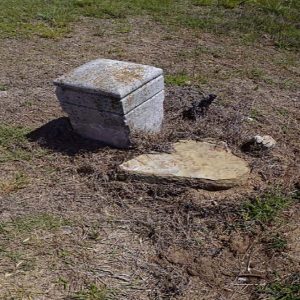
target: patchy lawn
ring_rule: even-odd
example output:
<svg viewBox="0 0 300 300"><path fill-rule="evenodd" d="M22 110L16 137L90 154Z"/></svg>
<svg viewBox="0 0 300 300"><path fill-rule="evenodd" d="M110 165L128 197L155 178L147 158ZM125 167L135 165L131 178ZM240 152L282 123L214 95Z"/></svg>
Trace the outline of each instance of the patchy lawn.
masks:
<svg viewBox="0 0 300 300"><path fill-rule="evenodd" d="M300 5L298 0L188 0L153 0L149 1L139 0L117 0L113 1L101 0L54 0L50 1L38 0L3 0L0 4L0 28L3 36L36 35L49 38L57 38L70 32L70 23L77 20L82 16L102 18L108 18L125 19L132 16L143 15L150 15L157 21L176 26L185 26L216 33L232 33L240 36L246 42L253 41L266 35L272 39L278 47L299 47L300 35L299 31Z"/></svg>
<svg viewBox="0 0 300 300"><path fill-rule="evenodd" d="M299 1L264 1L203 1L105 1L89 0L59 1L5 1L0 2L0 104L0 299L78 299L82 300L127 299L230 299L234 300L275 299L299 300L300 269L299 224L300 215L299 94L300 73L299 62ZM136 145L128 151L101 147L94 142L81 138L74 133L60 108L54 93L53 79L79 65L98 57L130 61L154 65L164 69L166 78L165 120L163 130L158 136L136 137ZM247 160L252 168L250 181L245 186L225 191L211 192L178 186L119 180L117 166L127 159L152 150L165 151L171 142L187 138L200 139L210 138L226 142L235 154ZM257 134L270 134L278 143L270 153L251 155L240 150L244 141ZM204 94L213 93L217 95L206 116L196 121L185 120L181 114L191 102L200 98Z"/></svg>

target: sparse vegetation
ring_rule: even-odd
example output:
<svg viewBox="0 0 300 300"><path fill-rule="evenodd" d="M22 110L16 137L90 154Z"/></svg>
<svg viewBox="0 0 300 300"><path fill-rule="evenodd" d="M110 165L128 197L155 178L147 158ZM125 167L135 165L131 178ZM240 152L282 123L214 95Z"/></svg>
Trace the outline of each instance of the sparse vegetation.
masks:
<svg viewBox="0 0 300 300"><path fill-rule="evenodd" d="M0 163L7 161L30 160L33 156L37 156L42 155L46 153L43 149L32 149L29 144L27 140L26 136L30 131L30 129L24 127L18 126L12 126L8 125L0 124Z"/></svg>
<svg viewBox="0 0 300 300"><path fill-rule="evenodd" d="M78 300L147 299L232 299L299 300L299 271L299 162L299 52L290 50L299 48L299 0L115 0L0 0L0 96L1 102L0 119L0 298L4 300L55 299ZM55 98L52 79L96 57L130 61L162 67L165 75L164 125L161 134L136 136L136 143L128 151L101 146L75 134ZM243 186L223 191L206 191L176 184L152 183L119 178L118 167L121 163L140 154L155 151L170 152L172 142L184 139L203 140L207 138L226 142L228 148L249 163L252 171L249 181ZM257 156L241 151L241 143L256 135L271 135L277 142L276 147ZM185 109L209 94L218 95L206 114L195 121L183 118Z"/></svg>
<svg viewBox="0 0 300 300"><path fill-rule="evenodd" d="M165 76L165 80L166 84L174 85L177 86L181 86L190 85L191 83L191 78L187 75L182 73L182 74L171 75L167 75Z"/></svg>
<svg viewBox="0 0 300 300"><path fill-rule="evenodd" d="M30 152L26 150L25 146L26 140L26 134L30 132L27 128L19 127L14 127L6 125L0 125L0 162L12 160L29 160L31 156Z"/></svg>
<svg viewBox="0 0 300 300"><path fill-rule="evenodd" d="M246 1L230 0L196 0L192 3L199 8L203 6L207 8L201 17L195 13L193 18L187 18L183 21L188 25L193 27L206 29L221 33L231 32L242 33L247 40L255 40L264 33L268 33L279 47L294 47L298 48L300 44L300 33L297 27L297 19L299 19L299 1L289 0L291 1L277 0L250 0ZM197 12L201 14L201 9Z"/></svg>
<svg viewBox="0 0 300 300"><path fill-rule="evenodd" d="M0 258L4 258L8 259L18 267L18 269L24 272L32 271L36 265L35 263L35 259L32 257L26 257L26 253L19 252L15 251L12 251L8 249L7 250L3 249L0 248Z"/></svg>
<svg viewBox="0 0 300 300"><path fill-rule="evenodd" d="M0 84L0 91L6 91L7 90L7 86L5 85Z"/></svg>
<svg viewBox="0 0 300 300"><path fill-rule="evenodd" d="M257 121L259 121L263 116L261 112L254 108L253 107L250 111L250 117Z"/></svg>
<svg viewBox="0 0 300 300"><path fill-rule="evenodd" d="M281 281L274 282L267 285L265 289L259 290L260 294L263 294L269 298L266 299L275 300L296 300L300 299L300 274L296 273L287 277L285 280Z"/></svg>
<svg viewBox="0 0 300 300"><path fill-rule="evenodd" d="M276 234L271 236L266 239L265 242L267 250L276 251L276 252L280 252L284 251L287 247L287 240L279 234L278 233Z"/></svg>
<svg viewBox="0 0 300 300"><path fill-rule="evenodd" d="M85 289L76 293L74 294L76 295L71 296L70 300L108 300L113 299L109 294L107 289L102 287L103 288L100 288L93 284L94 285L90 285L87 289Z"/></svg>
<svg viewBox="0 0 300 300"><path fill-rule="evenodd" d="M243 38L254 40L268 33L279 47L299 47L300 35L298 25L300 7L298 0L251 0L244 1L230 0L198 0L176 1L166 0L162 1L156 0L147 1L139 0L119 0L115 1L99 0L58 0L47 2L40 0L16 0L12 2L8 0L0 2L0 31L3 36L26 35L37 35L48 38L56 38L70 31L70 22L76 21L81 16L100 18L124 18L134 15L151 15L156 19L172 25L183 25L198 29L220 33L241 33Z"/></svg>
<svg viewBox="0 0 300 300"><path fill-rule="evenodd" d="M279 193L268 193L261 197L257 197L251 201L244 204L243 209L243 213L245 220L252 220L259 221L263 223L267 223L275 219L283 209L287 208L292 201L292 199L283 195Z"/></svg>
<svg viewBox="0 0 300 300"><path fill-rule="evenodd" d="M12 221L8 222L0 223L0 234L5 234L10 233L14 235L25 233L31 233L37 230L43 230L48 231L55 230L62 226L69 224L69 222L59 217L53 215L47 214L39 214L37 215L32 215L23 217L19 217Z"/></svg>
<svg viewBox="0 0 300 300"><path fill-rule="evenodd" d="M14 175L13 178L8 179L0 181L0 193L7 194L16 191L25 187L29 182L28 176L26 174L22 173L19 172Z"/></svg>

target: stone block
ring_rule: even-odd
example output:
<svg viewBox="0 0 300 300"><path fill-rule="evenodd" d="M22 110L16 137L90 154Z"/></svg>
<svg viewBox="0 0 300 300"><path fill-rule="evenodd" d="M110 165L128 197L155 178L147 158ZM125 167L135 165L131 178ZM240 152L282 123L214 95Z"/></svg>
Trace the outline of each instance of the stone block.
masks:
<svg viewBox="0 0 300 300"><path fill-rule="evenodd" d="M155 67L124 62L103 59L99 59L88 63L57 79L53 82L57 86L56 94L64 111L68 114L74 130L83 136L90 138L118 147L128 147L130 144L130 139L132 131L157 132L160 130L163 118L164 84L163 71Z"/></svg>
<svg viewBox="0 0 300 300"><path fill-rule="evenodd" d="M187 186L186 185L209 190L222 190L245 184L250 174L250 169L248 163L244 160L236 156L223 144L211 142L202 142L190 140L176 142L172 145L173 151L170 153L158 153L144 154L123 163L120 168L124 173L125 177L129 177L132 179L141 179L150 182L164 184L174 183Z"/></svg>
<svg viewBox="0 0 300 300"><path fill-rule="evenodd" d="M164 91L162 91L125 115L114 114L114 113L103 111L99 111L92 109L83 108L75 105L64 104L63 107L64 111L69 115L71 123L75 131L81 135L91 139L98 140L107 144L117 147L125 148L130 146L130 133L135 130L137 131L150 132L159 132L162 124L163 116L163 111Z"/></svg>

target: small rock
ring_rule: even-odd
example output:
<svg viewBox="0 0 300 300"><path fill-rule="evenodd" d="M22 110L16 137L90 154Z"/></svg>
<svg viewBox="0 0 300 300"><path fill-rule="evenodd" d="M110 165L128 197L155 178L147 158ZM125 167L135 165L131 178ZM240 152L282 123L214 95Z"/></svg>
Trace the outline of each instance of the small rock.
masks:
<svg viewBox="0 0 300 300"><path fill-rule="evenodd" d="M8 95L7 91L0 91L0 99L1 97L6 98Z"/></svg>
<svg viewBox="0 0 300 300"><path fill-rule="evenodd" d="M246 117L245 120L251 122L255 121L255 119L251 117Z"/></svg>
<svg viewBox="0 0 300 300"><path fill-rule="evenodd" d="M262 147L267 148L271 148L275 146L276 142L271 136L267 135L264 136L256 135L253 139L255 143L260 144Z"/></svg>
<svg viewBox="0 0 300 300"><path fill-rule="evenodd" d="M248 141L243 144L241 148L242 148L243 151L248 152L253 152L263 150L269 150L271 149L276 145L276 141L271 136L267 135L262 136L258 135L256 135Z"/></svg>
<svg viewBox="0 0 300 300"><path fill-rule="evenodd" d="M73 230L71 226L64 226L60 229L62 229L62 233L66 235L72 234Z"/></svg>
<svg viewBox="0 0 300 300"><path fill-rule="evenodd" d="M248 280L248 278L244 277L238 277L237 279L240 284L246 283Z"/></svg>

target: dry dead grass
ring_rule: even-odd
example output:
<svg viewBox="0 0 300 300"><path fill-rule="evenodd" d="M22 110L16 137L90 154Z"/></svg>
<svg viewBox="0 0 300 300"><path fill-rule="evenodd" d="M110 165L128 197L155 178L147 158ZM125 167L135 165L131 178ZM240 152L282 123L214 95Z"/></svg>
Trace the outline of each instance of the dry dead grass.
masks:
<svg viewBox="0 0 300 300"><path fill-rule="evenodd" d="M130 20L130 32L120 32L118 21L83 19L74 29L74 33L67 38L52 41L35 38L27 40L6 39L0 44L0 84L7 86L8 96L1 98L0 118L4 124L24 126L33 130L28 139L32 153L39 153L28 160L5 161L1 166L0 176L4 183L18 173L25 174L31 179L20 189L4 189L1 194L0 209L0 294L2 299L232 299L257 299L256 288L274 280L299 271L299 251L296 228L299 224L299 203L295 202L281 213L280 218L268 224L260 224L251 220L246 222L241 216L241 204L249 198L262 195L266 190L279 186L283 193L294 191L299 178L299 67L296 53L285 52L266 45L247 46L238 44L237 40L217 37L190 30L176 32L147 20L138 18ZM128 151L113 149L82 139L73 133L59 107L51 81L68 70L96 57L104 57L156 65L164 68L166 74L186 74L191 84L183 87L167 86L164 130L160 135L143 139L136 137L136 146ZM247 186L223 192L209 192L174 186L169 186L119 180L115 172L118 164L138 154L153 150L168 151L171 142L184 138L225 140L234 152L248 161L252 168L251 178ZM179 114L193 100L198 99L203 92L218 94L217 98L206 117L196 122L183 120ZM239 150L243 141L256 134L270 134L278 141L277 146L271 153L257 157L247 155ZM287 241L287 248L276 253L265 249L265 238L279 232ZM39 149L47 150L40 156Z"/></svg>

